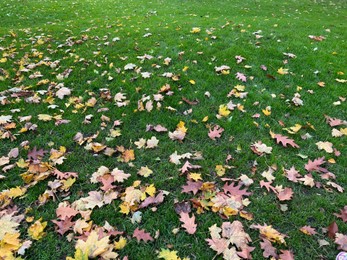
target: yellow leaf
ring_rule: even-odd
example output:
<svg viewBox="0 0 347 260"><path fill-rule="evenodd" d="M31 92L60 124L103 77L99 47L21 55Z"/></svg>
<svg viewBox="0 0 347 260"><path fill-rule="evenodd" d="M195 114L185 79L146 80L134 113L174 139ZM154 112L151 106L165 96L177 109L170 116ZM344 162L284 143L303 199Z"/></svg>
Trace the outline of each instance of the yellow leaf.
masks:
<svg viewBox="0 0 347 260"><path fill-rule="evenodd" d="M231 113L228 109L226 105L220 105L219 108L218 114L221 116L226 117Z"/></svg>
<svg viewBox="0 0 347 260"><path fill-rule="evenodd" d="M209 118L210 117L206 116L202 119L202 122L207 122Z"/></svg>
<svg viewBox="0 0 347 260"><path fill-rule="evenodd" d="M239 91L244 91L245 90L245 86L241 85L235 85L237 86L233 87Z"/></svg>
<svg viewBox="0 0 347 260"><path fill-rule="evenodd" d="M262 111L265 116L267 116L271 115L271 109L270 111L267 107L266 109L263 109Z"/></svg>
<svg viewBox="0 0 347 260"><path fill-rule="evenodd" d="M73 184L75 183L76 179L77 178L73 178L71 177L66 180L63 180L61 181L63 185L61 188L62 189L65 191L68 191Z"/></svg>
<svg viewBox="0 0 347 260"><path fill-rule="evenodd" d="M127 202L123 202L120 206L120 211L118 212L120 212L127 215L130 213L130 207L128 203Z"/></svg>
<svg viewBox="0 0 347 260"><path fill-rule="evenodd" d="M45 227L47 226L47 222L41 222L42 219L41 218L38 220L28 228L28 232L29 236L35 240L39 240L43 238L46 234L44 231Z"/></svg>
<svg viewBox="0 0 347 260"><path fill-rule="evenodd" d="M191 31L189 32L194 33L198 33L202 30L198 27L193 27Z"/></svg>
<svg viewBox="0 0 347 260"><path fill-rule="evenodd" d="M347 135L347 128L344 128L340 129L340 132L345 135Z"/></svg>
<svg viewBox="0 0 347 260"><path fill-rule="evenodd" d="M288 128L283 128L284 131L285 129L288 133L292 134L295 134L303 127L299 124L294 124L296 125Z"/></svg>
<svg viewBox="0 0 347 260"><path fill-rule="evenodd" d="M40 37L37 41L37 44L40 45L44 44L44 39L43 41Z"/></svg>
<svg viewBox="0 0 347 260"><path fill-rule="evenodd" d="M44 121L48 121L52 120L52 116L47 114L39 114L38 116L38 120Z"/></svg>
<svg viewBox="0 0 347 260"><path fill-rule="evenodd" d="M1 58L0 61L0 63L4 63L7 62L7 58L5 57L6 58Z"/></svg>
<svg viewBox="0 0 347 260"><path fill-rule="evenodd" d="M183 66L185 67L181 70L184 72L188 70L190 68L187 66Z"/></svg>
<svg viewBox="0 0 347 260"><path fill-rule="evenodd" d="M138 174L144 177L148 177L154 172L146 166L147 167L141 167L139 171L138 170Z"/></svg>
<svg viewBox="0 0 347 260"><path fill-rule="evenodd" d="M329 163L333 164L337 163L336 162L334 158L330 158L328 161Z"/></svg>
<svg viewBox="0 0 347 260"><path fill-rule="evenodd" d="M215 169L218 176L222 176L226 174L225 173L226 169L221 165L216 165Z"/></svg>
<svg viewBox="0 0 347 260"><path fill-rule="evenodd" d="M180 258L177 255L177 251L171 251L167 249L161 249L161 251L159 253L158 258L163 258L165 260L177 260Z"/></svg>
<svg viewBox="0 0 347 260"><path fill-rule="evenodd" d="M186 133L188 129L185 127L185 123L182 121L180 121L177 125L177 130L181 130L179 131Z"/></svg>
<svg viewBox="0 0 347 260"><path fill-rule="evenodd" d="M190 173L188 176L189 179L191 179L195 181L202 180L201 174L195 173Z"/></svg>
<svg viewBox="0 0 347 260"><path fill-rule="evenodd" d="M156 192L156 188L155 188L154 184L151 184L151 185L147 187L145 191L148 195L152 197L154 196Z"/></svg>
<svg viewBox="0 0 347 260"><path fill-rule="evenodd" d="M26 191L28 190L24 187L17 186L16 188L11 188L9 191L8 195L10 198L14 198L22 196Z"/></svg>
<svg viewBox="0 0 347 260"><path fill-rule="evenodd" d="M84 254L88 255L90 258L94 258L108 251L111 245L109 243L109 236L105 236L99 240L99 236L97 232L98 231L93 230L89 235L86 241L79 239L76 244L76 249L80 249L83 253Z"/></svg>
<svg viewBox="0 0 347 260"><path fill-rule="evenodd" d="M282 67L278 69L277 72L279 74L283 75L288 74L288 69L283 69Z"/></svg>
<svg viewBox="0 0 347 260"><path fill-rule="evenodd" d="M189 83L193 85L197 84L196 83L194 80L189 80Z"/></svg>
<svg viewBox="0 0 347 260"><path fill-rule="evenodd" d="M125 238L121 236L119 239L119 241L114 242L114 247L116 250L120 250L124 248L127 243L127 240Z"/></svg>

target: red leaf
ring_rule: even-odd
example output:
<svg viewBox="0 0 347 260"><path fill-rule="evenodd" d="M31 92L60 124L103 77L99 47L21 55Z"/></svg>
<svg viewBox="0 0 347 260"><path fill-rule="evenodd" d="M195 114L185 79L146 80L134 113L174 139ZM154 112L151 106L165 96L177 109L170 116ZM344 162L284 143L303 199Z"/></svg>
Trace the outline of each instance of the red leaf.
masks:
<svg viewBox="0 0 347 260"><path fill-rule="evenodd" d="M60 235L64 235L64 233L65 233L71 229L71 227L76 223L71 221L72 218L67 218L61 221L53 220L51 221L57 225L56 230Z"/></svg>
<svg viewBox="0 0 347 260"><path fill-rule="evenodd" d="M332 239L335 238L335 235L338 231L338 227L336 223L337 222L333 222L327 227L328 233L328 237Z"/></svg>
<svg viewBox="0 0 347 260"><path fill-rule="evenodd" d="M195 182L193 181L187 181L187 185L182 186L182 193L186 193L193 192L194 195L198 192L202 185L202 182L200 181Z"/></svg>
<svg viewBox="0 0 347 260"><path fill-rule="evenodd" d="M102 182L103 186L100 188L104 191L107 191L111 189L115 188L115 186L111 184L114 182L114 178L113 176L109 174L106 174L102 176L97 179Z"/></svg>
<svg viewBox="0 0 347 260"><path fill-rule="evenodd" d="M292 166L289 170L285 169L284 172L285 170L286 177L289 181L296 182L294 183L298 182L298 178L296 177L301 177L301 176L297 170L296 170L294 166Z"/></svg>
<svg viewBox="0 0 347 260"><path fill-rule="evenodd" d="M272 246L272 243L268 240L263 238L263 242L260 242L261 249L263 249L264 250L263 255L266 259L267 258L271 256L277 259L278 256L276 251L278 250L276 248Z"/></svg>
<svg viewBox="0 0 347 260"><path fill-rule="evenodd" d="M182 227L186 229L186 232L190 234L194 234L196 231L197 224L195 222L195 217L193 214L191 218L190 218L188 213L182 212L180 214L180 221L183 222Z"/></svg>
<svg viewBox="0 0 347 260"><path fill-rule="evenodd" d="M290 200L292 199L293 193L292 189L287 187L288 188L286 188L282 191L277 194L277 198L281 201Z"/></svg>
<svg viewBox="0 0 347 260"><path fill-rule="evenodd" d="M293 139L288 138L287 136L283 136L279 134L277 134L273 137L276 139L277 144L281 143L284 147L287 147L288 143L291 146L295 148L299 148L299 146L295 143Z"/></svg>
<svg viewBox="0 0 347 260"><path fill-rule="evenodd" d="M272 182L267 182L263 180L262 179L259 183L261 187L264 187L268 190L266 191L270 191L271 188L271 191L275 193L277 192L275 188L274 186L273 188L272 184L271 186Z"/></svg>
<svg viewBox="0 0 347 260"><path fill-rule="evenodd" d="M340 210L340 214L334 213L334 215L342 219L344 221L342 222L347 222L347 205L342 209Z"/></svg>
<svg viewBox="0 0 347 260"><path fill-rule="evenodd" d="M210 128L208 135L210 139L215 140L217 139L215 138L220 138L222 133L223 133L224 129L222 128L218 125L217 125L215 126L214 127L212 131Z"/></svg>
<svg viewBox="0 0 347 260"><path fill-rule="evenodd" d="M247 192L247 188L246 188L242 190L239 188L241 188L243 184L240 182L237 186L235 182L233 182L229 185L226 183L223 187L223 189L225 193L229 192L232 196L240 196L240 197L244 196L248 196L252 194L251 192Z"/></svg>
<svg viewBox="0 0 347 260"><path fill-rule="evenodd" d="M320 167L321 165L325 163L325 157L321 157L321 158L316 159L313 161L309 160L307 164L305 164L305 169L309 172L317 171L318 172L322 172L324 173L329 171L324 168Z"/></svg>
<svg viewBox="0 0 347 260"><path fill-rule="evenodd" d="M281 260L294 260L294 255L291 251L287 250L279 250L283 253L279 255Z"/></svg>
<svg viewBox="0 0 347 260"><path fill-rule="evenodd" d="M151 241L155 240L151 237L150 233L146 232L144 231L146 230L143 230L136 228L133 234L133 238L136 238L139 243L141 239L142 240L145 242Z"/></svg>

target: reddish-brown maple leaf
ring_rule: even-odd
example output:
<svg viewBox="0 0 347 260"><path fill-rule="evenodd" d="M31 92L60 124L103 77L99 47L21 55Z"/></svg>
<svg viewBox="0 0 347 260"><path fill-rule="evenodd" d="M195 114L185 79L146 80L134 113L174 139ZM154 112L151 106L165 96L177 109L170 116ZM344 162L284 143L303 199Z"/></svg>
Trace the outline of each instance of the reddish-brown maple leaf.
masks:
<svg viewBox="0 0 347 260"><path fill-rule="evenodd" d="M161 191L156 195L158 196L152 197L151 196L147 197L140 205L139 208L144 208L149 206L150 205L155 204L159 204L163 202L164 200L164 195L163 191Z"/></svg>
<svg viewBox="0 0 347 260"><path fill-rule="evenodd" d="M278 191L277 197L280 201L291 200L293 195L293 190L291 188L287 187L285 189L279 192Z"/></svg>
<svg viewBox="0 0 347 260"><path fill-rule="evenodd" d="M261 249L263 249L263 255L266 259L267 258L271 256L277 259L278 257L277 253L277 249L271 245L273 244L268 240L263 238L263 242L260 242Z"/></svg>
<svg viewBox="0 0 347 260"><path fill-rule="evenodd" d="M74 227L75 222L71 222L72 216L71 218L67 218L61 221L53 220L52 221L53 223L57 225L56 230L60 235L65 235L63 234L70 230L73 225Z"/></svg>
<svg viewBox="0 0 347 260"><path fill-rule="evenodd" d="M203 183L200 181L194 182L196 181L187 181L187 185L182 186L182 193L187 193L192 192L194 195L198 192L201 187Z"/></svg>
<svg viewBox="0 0 347 260"><path fill-rule="evenodd" d="M198 169L202 167L199 165L193 165L188 162L190 161L186 161L185 163L180 170L182 174L187 173L185 172L189 172L189 169Z"/></svg>
<svg viewBox="0 0 347 260"><path fill-rule="evenodd" d="M180 215L180 221L183 222L182 227L186 229L186 232L190 234L194 234L196 232L197 224L195 222L195 217L193 214L191 218L190 218L188 213L184 212L182 212L178 215Z"/></svg>
<svg viewBox="0 0 347 260"><path fill-rule="evenodd" d="M289 138L286 136L281 135L279 134L275 134L274 138L276 139L276 143L278 144L281 143L284 147L288 147L286 146L289 145L295 148L300 148L294 141L294 140Z"/></svg>
<svg viewBox="0 0 347 260"><path fill-rule="evenodd" d="M334 215L342 219L344 221L342 222L347 222L347 205L345 206L344 207L344 208L340 210L340 214L334 213Z"/></svg>
<svg viewBox="0 0 347 260"><path fill-rule="evenodd" d="M313 229L311 226L310 226L304 226L300 228L300 231L307 235L314 235L318 233L316 232L314 227Z"/></svg>
<svg viewBox="0 0 347 260"><path fill-rule="evenodd" d="M43 150L44 149L37 150L36 146L32 149L34 150L29 151L28 154L28 159L31 159L36 160L42 158L47 151Z"/></svg>
<svg viewBox="0 0 347 260"><path fill-rule="evenodd" d="M64 220L68 218L72 218L73 217L79 213L80 212L68 206L61 206L63 207L58 207L56 210L56 214L59 219Z"/></svg>
<svg viewBox="0 0 347 260"><path fill-rule="evenodd" d="M289 181L296 182L294 183L298 182L298 177L302 177L301 176L297 170L296 170L294 166L292 166L289 170L285 169L284 172L285 170L286 177Z"/></svg>
<svg viewBox="0 0 347 260"><path fill-rule="evenodd" d="M325 173L326 172L328 172L328 170L324 168L321 167L321 165L325 163L325 157L320 157L322 158L318 158L313 161L309 160L307 164L305 164L305 169L309 172L313 172L313 171Z"/></svg>
<svg viewBox="0 0 347 260"><path fill-rule="evenodd" d="M332 239L336 237L335 236L338 231L338 227L336 223L337 222L332 222L327 228L328 233L328 237Z"/></svg>
<svg viewBox="0 0 347 260"><path fill-rule="evenodd" d="M335 241L334 242L338 245L338 249L340 250L347 251L347 235L344 235L340 233L336 233Z"/></svg>
<svg viewBox="0 0 347 260"><path fill-rule="evenodd" d="M215 138L220 138L222 133L224 132L224 128L222 128L218 125L217 125L215 126L214 127L212 131L210 128L208 135L210 139L215 140L217 139Z"/></svg>
<svg viewBox="0 0 347 260"><path fill-rule="evenodd" d="M232 182L229 186L226 182L225 185L223 187L224 192L226 193L228 192L233 196L237 197L237 196L241 197L244 196L248 196L252 194L251 192L247 192L247 188L243 189L239 189L243 186L243 183L241 182L237 185L236 186L236 182Z"/></svg>
<svg viewBox="0 0 347 260"><path fill-rule="evenodd" d="M139 243L142 239L145 242L151 241L155 240L151 237L150 233L146 232L144 231L146 230L142 230L138 228L136 228L133 234L133 237L137 239L137 240Z"/></svg>
<svg viewBox="0 0 347 260"><path fill-rule="evenodd" d="M289 250L281 250L280 249L281 253L279 256L281 260L294 260L294 256L293 252L292 252Z"/></svg>

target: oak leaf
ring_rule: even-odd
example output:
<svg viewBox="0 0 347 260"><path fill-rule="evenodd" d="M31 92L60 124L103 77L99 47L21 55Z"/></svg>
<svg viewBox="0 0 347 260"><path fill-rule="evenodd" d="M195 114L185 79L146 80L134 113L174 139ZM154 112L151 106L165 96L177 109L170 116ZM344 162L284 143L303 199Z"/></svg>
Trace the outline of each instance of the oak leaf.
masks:
<svg viewBox="0 0 347 260"><path fill-rule="evenodd" d="M340 250L347 251L347 235L344 235L340 233L336 233L335 236L335 240L334 242L338 245L338 249Z"/></svg>
<svg viewBox="0 0 347 260"><path fill-rule="evenodd" d="M199 190L202 186L203 183L200 181L194 182L196 181L187 181L187 185L182 186L182 193L187 193L191 192L195 195Z"/></svg>
<svg viewBox="0 0 347 260"><path fill-rule="evenodd" d="M318 233L314 230L316 229L309 226L304 226L300 228L300 231L305 234L310 236L313 235L317 234Z"/></svg>
<svg viewBox="0 0 347 260"><path fill-rule="evenodd" d="M219 125L215 125L217 126L214 126L213 130L210 129L208 135L210 139L215 140L217 139L215 138L220 138L222 133L223 133L224 129L225 128L221 128Z"/></svg>
<svg viewBox="0 0 347 260"><path fill-rule="evenodd" d="M136 238L139 243L142 239L145 242L151 241L155 240L151 237L150 233L146 232L144 231L146 230L142 230L138 228L136 228L133 234L133 238Z"/></svg>
<svg viewBox="0 0 347 260"><path fill-rule="evenodd" d="M266 259L267 258L271 256L277 259L278 255L277 254L277 249L271 245L273 244L268 240L263 238L263 242L260 242L260 246L264 251L263 250L263 255Z"/></svg>
<svg viewBox="0 0 347 260"><path fill-rule="evenodd" d="M288 147L286 146L289 145L295 148L299 148L299 146L295 143L293 139L288 138L287 136L283 136L279 134L275 134L274 137L276 140L276 142L277 144L281 143L284 147Z"/></svg>
<svg viewBox="0 0 347 260"><path fill-rule="evenodd" d="M237 186L235 182L232 182L229 186L226 182L225 185L223 187L224 192L227 193L227 192L231 194L233 196L237 196L241 197L244 196L248 196L252 194L251 192L247 192L247 188L243 189L240 188L244 185L240 182Z"/></svg>
<svg viewBox="0 0 347 260"><path fill-rule="evenodd" d="M294 256L293 252L292 252L289 250L282 250L281 248L280 252L281 250L281 254L279 256L281 260L294 260Z"/></svg>
<svg viewBox="0 0 347 260"><path fill-rule="evenodd" d="M186 232L190 234L194 234L196 232L197 224L195 222L195 217L193 214L191 218L190 218L188 213L184 212L182 212L178 215L180 215L180 221L183 222L182 227L186 229Z"/></svg>
<svg viewBox="0 0 347 260"><path fill-rule="evenodd" d="M334 213L335 216L342 219L344 221L342 222L347 222L347 205L345 206L344 207L344 208L340 210L340 214Z"/></svg>

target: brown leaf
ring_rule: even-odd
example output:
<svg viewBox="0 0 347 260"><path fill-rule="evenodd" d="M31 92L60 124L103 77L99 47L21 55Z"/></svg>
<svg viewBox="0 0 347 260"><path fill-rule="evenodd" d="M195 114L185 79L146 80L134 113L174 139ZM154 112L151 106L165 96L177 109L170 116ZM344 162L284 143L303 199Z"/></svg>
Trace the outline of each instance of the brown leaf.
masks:
<svg viewBox="0 0 347 260"><path fill-rule="evenodd" d="M338 231L338 227L336 223L337 222L332 222L327 228L328 233L328 237L332 239L336 238L335 237L335 235Z"/></svg>
<svg viewBox="0 0 347 260"><path fill-rule="evenodd" d="M76 223L71 221L72 218L67 218L61 221L53 220L51 221L57 225L56 230L59 234L63 236L67 231L71 230L71 227Z"/></svg>
<svg viewBox="0 0 347 260"><path fill-rule="evenodd" d="M180 221L183 222L182 227L186 229L186 232L190 234L194 234L196 232L197 224L195 222L195 217L193 214L191 218L190 218L188 213L184 212L182 212L178 215L180 215Z"/></svg>
<svg viewBox="0 0 347 260"><path fill-rule="evenodd" d="M191 101L184 97L182 97L182 100L188 104L191 105L195 105L199 104L199 100L195 99L192 101Z"/></svg>
<svg viewBox="0 0 347 260"><path fill-rule="evenodd" d="M181 202L179 202L174 204L174 208L176 213L179 214L182 212L189 213L191 212L191 206L189 202L183 201Z"/></svg>
<svg viewBox="0 0 347 260"><path fill-rule="evenodd" d="M139 243L142 239L145 242L151 241L155 240L151 237L150 233L146 232L144 231L146 230L142 230L138 228L136 228L133 234L133 238L136 238Z"/></svg>

